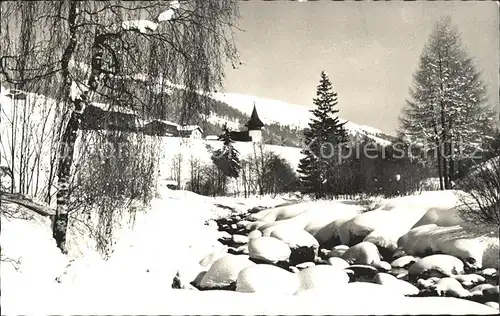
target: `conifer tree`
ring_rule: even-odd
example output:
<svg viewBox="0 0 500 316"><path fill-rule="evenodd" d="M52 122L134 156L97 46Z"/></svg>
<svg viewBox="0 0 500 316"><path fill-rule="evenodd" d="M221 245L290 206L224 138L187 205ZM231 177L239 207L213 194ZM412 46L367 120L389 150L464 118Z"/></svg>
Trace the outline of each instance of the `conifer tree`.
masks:
<svg viewBox="0 0 500 316"><path fill-rule="evenodd" d="M223 133L219 136L219 140L223 141L223 147L215 151L212 156L212 160L221 172L227 177L236 179L239 175L241 167L238 150L234 148L233 144L234 142L231 138L230 132L225 123L223 129Z"/></svg>
<svg viewBox="0 0 500 316"><path fill-rule="evenodd" d="M344 128L345 123L341 123L338 117L333 115L339 112L334 108L337 104L337 93L332 91L332 85L326 73L323 71L321 75L320 83L317 87L317 97L313 99L313 103L317 107L310 111L313 115L308 129L304 131L305 141L305 147L302 153L306 156L300 160L298 170L300 177L302 192L307 194L314 193L316 198L321 198L333 193L335 182L335 169L339 162L336 155L339 145L347 141L347 134Z"/></svg>
<svg viewBox="0 0 500 316"><path fill-rule="evenodd" d="M480 74L476 69L472 58L468 56L462 45L458 31L452 24L451 19L447 17L437 23L420 57L419 67L414 75L410 96L402 115L400 133L411 143L420 144L427 148L431 147L440 179L441 189L450 189L457 172L457 161L468 157L477 150L484 141L492 127L493 112L486 105L487 100L486 87L481 81Z"/></svg>

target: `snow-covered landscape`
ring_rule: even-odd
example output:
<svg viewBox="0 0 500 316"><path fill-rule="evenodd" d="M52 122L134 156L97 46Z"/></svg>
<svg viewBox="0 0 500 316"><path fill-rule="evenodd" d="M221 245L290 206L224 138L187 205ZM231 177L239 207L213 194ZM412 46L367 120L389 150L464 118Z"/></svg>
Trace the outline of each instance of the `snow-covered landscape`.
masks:
<svg viewBox="0 0 500 316"><path fill-rule="evenodd" d="M452 192L424 192L420 195L382 201L379 208L361 215L363 207L349 201L327 201L305 202L282 206L291 202L285 199L257 198L208 198L185 191L173 191L159 185L159 197L152 201L151 209L138 213L132 229L125 218L115 223L119 232L113 255L105 262L95 251L87 234L74 230L69 231L69 254L63 256L52 239L49 220L14 204L4 205L12 216L2 217L2 255L13 260L1 264L3 314L231 314L235 313L276 314L495 314L495 301L498 297L498 235L486 233L480 236L461 227L461 221L451 221L450 206L457 201ZM299 256L296 273L279 268L271 269L278 260L284 260L301 247L313 248L313 256ZM236 224L238 233L228 234L225 224L216 225L218 220L231 218ZM342 241L343 247L325 248L321 245L335 237ZM376 246L393 250L391 255L381 258ZM470 257L476 260L470 267L464 264ZM255 213L247 213L250 208L264 209ZM212 291L198 291L202 284ZM427 248L439 255L424 254ZM437 209L441 209L437 216L428 216ZM430 297L433 290L442 297ZM263 262L255 263L248 258L257 258ZM171 289L175 281L181 289ZM230 241L238 247L225 246ZM227 289L235 283L235 291ZM363 240L356 245L352 240Z"/></svg>
<svg viewBox="0 0 500 316"><path fill-rule="evenodd" d="M30 1L2 2L0 44L0 260L0 304L3 315L426 315L498 315L500 296L500 143L497 70L498 42L485 45L484 38L498 31L498 17L491 17L491 4L455 3L331 2L285 1L154 0L142 2L116 1Z"/></svg>

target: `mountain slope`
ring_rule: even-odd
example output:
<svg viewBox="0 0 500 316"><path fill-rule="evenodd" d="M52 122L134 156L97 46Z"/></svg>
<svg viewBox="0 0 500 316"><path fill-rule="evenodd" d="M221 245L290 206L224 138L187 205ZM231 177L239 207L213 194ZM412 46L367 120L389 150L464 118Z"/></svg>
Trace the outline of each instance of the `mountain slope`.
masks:
<svg viewBox="0 0 500 316"><path fill-rule="evenodd" d="M310 108L300 105L287 103L282 101L263 98L254 96L235 93L213 93L212 98L218 101L222 102L239 111L249 117L255 104L260 118L263 120L267 127L275 124L288 127L288 129L302 133L303 129L307 128L311 117ZM387 134L375 128L363 125L359 125L348 121L345 126L349 134L353 137L357 138L366 137L382 145L389 145L396 137Z"/></svg>

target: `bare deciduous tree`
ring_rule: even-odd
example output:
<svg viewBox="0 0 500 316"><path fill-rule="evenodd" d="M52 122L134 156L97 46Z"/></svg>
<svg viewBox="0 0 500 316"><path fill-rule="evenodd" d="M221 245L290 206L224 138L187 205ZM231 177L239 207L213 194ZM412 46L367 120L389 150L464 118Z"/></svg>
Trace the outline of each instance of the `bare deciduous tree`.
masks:
<svg viewBox="0 0 500 316"><path fill-rule="evenodd" d="M57 203L57 213L55 217L54 234L58 247L65 251L66 228L68 219L70 192L70 180L74 164L75 143L78 137L82 115L86 107L97 99L113 106L119 104L136 110L147 106L146 101L135 97L133 81L149 82L152 94L174 83L182 88L182 101L181 122L188 122L197 116L206 112L202 97L222 84L224 62L228 59L235 65L237 56L232 33L238 12L236 0L212 0L127 2L119 1L68 1L55 2L33 2L33 23L36 27L34 44L29 47L31 57L26 65L18 63L24 52L7 44L8 50L2 50L1 63L1 73L6 82L13 84L42 80L55 85L58 97L66 104L62 113L69 113L60 131L57 173L58 182ZM21 6L10 2L2 5L8 12L2 16L2 23L18 30L20 21L15 19L16 14L21 11ZM151 59L155 60L157 67L149 66ZM2 35L2 39L8 41L13 38ZM20 76L19 71L28 73Z"/></svg>

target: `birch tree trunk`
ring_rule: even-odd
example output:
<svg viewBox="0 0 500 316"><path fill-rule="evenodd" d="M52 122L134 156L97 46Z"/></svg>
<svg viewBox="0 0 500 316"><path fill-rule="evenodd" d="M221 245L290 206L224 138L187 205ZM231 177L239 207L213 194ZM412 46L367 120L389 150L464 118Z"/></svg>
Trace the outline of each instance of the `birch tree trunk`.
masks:
<svg viewBox="0 0 500 316"><path fill-rule="evenodd" d="M61 249L63 253L67 253L66 244L66 238L69 208L69 188L75 145L80 127L81 120L86 104L90 99L90 94L96 91L98 87L102 64L102 59L104 51L104 43L107 37L107 34L95 35L94 42L92 48L92 53L91 72L87 84L88 89L75 97L74 92L70 91L68 98L73 109L69 120L63 133L59 150L59 161L57 173L58 177L57 207L54 221L53 232L53 236L56 241L57 246Z"/></svg>

